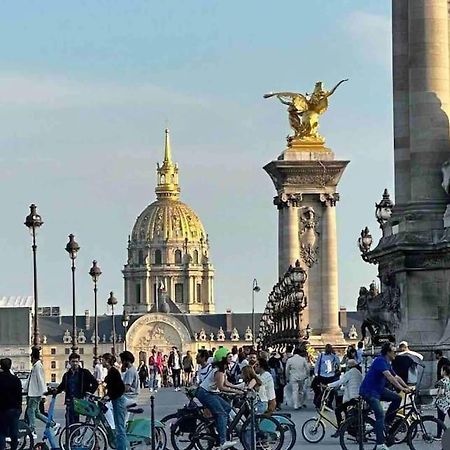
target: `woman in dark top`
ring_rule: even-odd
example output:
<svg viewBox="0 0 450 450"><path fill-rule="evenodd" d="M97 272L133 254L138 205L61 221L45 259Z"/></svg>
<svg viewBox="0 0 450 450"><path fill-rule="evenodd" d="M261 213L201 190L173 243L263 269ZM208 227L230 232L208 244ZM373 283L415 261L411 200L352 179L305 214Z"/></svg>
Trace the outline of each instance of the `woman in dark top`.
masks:
<svg viewBox="0 0 450 450"><path fill-rule="evenodd" d="M112 354L107 353L102 356L104 366L108 371L106 378L105 376L106 392L106 397L110 399L112 403L116 435L116 450L127 450L127 441L125 424L126 418L126 399L124 395L125 387L120 373L114 366L116 359Z"/></svg>

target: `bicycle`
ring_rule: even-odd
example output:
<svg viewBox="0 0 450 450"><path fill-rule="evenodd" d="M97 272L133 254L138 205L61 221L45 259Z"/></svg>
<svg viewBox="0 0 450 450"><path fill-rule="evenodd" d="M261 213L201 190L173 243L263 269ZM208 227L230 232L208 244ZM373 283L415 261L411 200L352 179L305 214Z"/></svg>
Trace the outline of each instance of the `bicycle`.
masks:
<svg viewBox="0 0 450 450"><path fill-rule="evenodd" d="M395 413L404 412L396 416L389 427L386 431L386 442L388 446L397 445L405 443L405 438L398 434L406 432L406 444L410 450L422 450L424 444L428 450L433 448L441 450L441 439L436 437L440 426L445 432L446 428L443 422L433 416L422 414L415 401L416 393L412 392L410 395L410 403L400 406ZM343 450L354 448L357 444L360 449L367 448L373 449L376 444L375 424L375 420L369 416L370 409L366 407L364 399L360 398L358 403L357 412L358 414L346 420L342 425L340 431L340 445Z"/></svg>
<svg viewBox="0 0 450 450"><path fill-rule="evenodd" d="M75 399L74 402L75 411L90 418L90 422L81 423L69 429L68 444L68 450L82 449L85 450L105 450L109 447L116 449L116 444L115 433L105 416L106 408L105 401L92 395L88 395L90 399ZM128 443L131 449L141 446L147 447L151 447L151 420L144 418L139 418L135 419L134 415L143 413L143 408L132 408L131 405L126 410L133 415L131 419L127 421L126 427L126 431ZM157 450L165 450L167 442L167 437L162 423L155 420L155 438Z"/></svg>
<svg viewBox="0 0 450 450"><path fill-rule="evenodd" d="M303 438L309 443L317 443L321 442L325 435L326 425L332 426L335 430L339 430L334 410L327 404L333 388L327 387L324 391L321 400L320 407L317 411L317 416L309 419L304 422L301 429Z"/></svg>
<svg viewBox="0 0 450 450"><path fill-rule="evenodd" d="M42 441L36 443L33 447L34 450L50 450L48 449L57 450L61 450L57 441L53 426L53 419L57 394L56 392L53 392L50 404L47 415L47 419L43 435ZM50 448L47 443L47 441L50 445Z"/></svg>
<svg viewBox="0 0 450 450"><path fill-rule="evenodd" d="M284 440L284 432L282 427L278 421L269 415L257 414L245 416L254 406L255 392L245 394L239 399L243 402L234 416L228 426L228 433L231 440L238 438L245 450L251 450L252 432L254 429L255 443L256 450L281 450ZM218 437L215 425L215 420L212 418L202 420L190 437L190 444L183 450L189 450L194 447L198 450L211 450L218 442ZM254 428L252 425L252 418L254 422ZM178 450L181 448L173 446Z"/></svg>
<svg viewBox="0 0 450 450"><path fill-rule="evenodd" d="M19 420L18 425L18 443L17 450L27 450L33 448L34 444L33 434L27 423L23 420ZM11 439L7 437L6 440L6 450L10 450L11 446Z"/></svg>

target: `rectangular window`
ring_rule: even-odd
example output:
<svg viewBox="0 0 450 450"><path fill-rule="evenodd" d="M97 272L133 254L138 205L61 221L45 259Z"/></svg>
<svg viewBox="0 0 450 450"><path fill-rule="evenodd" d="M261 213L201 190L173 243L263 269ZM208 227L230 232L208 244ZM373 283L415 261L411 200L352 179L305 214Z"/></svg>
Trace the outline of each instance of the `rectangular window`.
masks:
<svg viewBox="0 0 450 450"><path fill-rule="evenodd" d="M84 348L80 348L79 347L78 352L80 355L84 354Z"/></svg>
<svg viewBox="0 0 450 450"><path fill-rule="evenodd" d="M136 283L135 288L136 303L139 304L141 303L141 285L140 283Z"/></svg>
<svg viewBox="0 0 450 450"><path fill-rule="evenodd" d="M155 305L157 304L158 300L158 295L157 284L155 284L157 283L153 284L153 300Z"/></svg>
<svg viewBox="0 0 450 450"><path fill-rule="evenodd" d="M175 302L179 303L183 303L184 299L184 289L183 283L176 283L175 286Z"/></svg>
<svg viewBox="0 0 450 450"><path fill-rule="evenodd" d="M56 369L56 361L51 361L51 369Z"/></svg>
<svg viewBox="0 0 450 450"><path fill-rule="evenodd" d="M51 375L51 381L52 383L56 383L56 375L57 374L53 373Z"/></svg>
<svg viewBox="0 0 450 450"><path fill-rule="evenodd" d="M70 348L65 348L65 353L66 355L70 354Z"/></svg>
<svg viewBox="0 0 450 450"><path fill-rule="evenodd" d="M199 303L201 303L201 288L202 288L201 284L197 284L197 296L196 296L198 304Z"/></svg>
<svg viewBox="0 0 450 450"><path fill-rule="evenodd" d="M51 355L56 355L56 348L51 348Z"/></svg>

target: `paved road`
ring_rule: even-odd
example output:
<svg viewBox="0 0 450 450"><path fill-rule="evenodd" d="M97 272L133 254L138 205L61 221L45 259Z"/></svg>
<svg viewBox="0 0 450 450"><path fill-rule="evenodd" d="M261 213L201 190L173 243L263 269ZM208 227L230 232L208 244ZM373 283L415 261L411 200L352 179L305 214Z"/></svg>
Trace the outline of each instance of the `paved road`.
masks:
<svg viewBox="0 0 450 450"><path fill-rule="evenodd" d="M319 450L323 450L340 449L339 441L329 436L335 431L327 428L326 436L322 442L318 444L310 444L303 440L301 433L301 427L305 420L316 415L311 403L308 406L305 410L295 411L288 409L285 411L292 414L292 420L296 423L298 436L296 445L293 449L297 450L305 448ZM174 392L173 388L159 390L155 397L155 418L160 419L166 415L174 412L184 404L187 400L183 392ZM150 394L148 390L144 390L140 394L137 401L138 405L144 408L144 415L150 418ZM64 416L63 397L59 396L57 400L56 419L59 423L64 423ZM405 450L408 448L405 444L403 445L393 447L398 450ZM434 449L435 447L424 446L423 448Z"/></svg>

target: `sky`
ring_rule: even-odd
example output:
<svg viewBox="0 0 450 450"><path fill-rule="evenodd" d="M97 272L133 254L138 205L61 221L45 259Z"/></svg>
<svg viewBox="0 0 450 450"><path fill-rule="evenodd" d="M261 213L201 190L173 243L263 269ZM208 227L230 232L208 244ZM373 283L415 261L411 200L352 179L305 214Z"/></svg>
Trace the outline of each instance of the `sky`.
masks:
<svg viewBox="0 0 450 450"><path fill-rule="evenodd" d="M0 238L0 296L32 295L32 270L31 237L23 223L31 203L36 203L45 223L38 234L38 280L40 306L60 305L64 313L71 314L71 263L64 248L72 232L81 248L76 261L77 314L93 308L92 282L87 272L96 258L103 273L99 282L99 312L106 312L106 301L111 290L123 302L123 281L121 271L126 261L127 238L139 213L155 199L156 163L163 158L164 128L170 127L173 157L180 167L181 199L196 211L210 236L212 262L216 268L215 293L217 311L249 311L254 277L262 288L256 299L256 310L263 310L268 293L277 279L277 211L271 202L276 191L262 167L282 152L289 129L286 111L275 100L263 100L263 94L272 91L310 92L316 80L322 80L328 88L344 77L351 79L334 94L319 126L336 158L350 161L338 188L342 200L337 204L340 305L354 310L359 288L376 278L376 267L362 262L356 243L361 229L368 225L376 242L381 235L374 217L374 205L386 187L393 194L393 156L390 0L288 0L281 3L257 0L121 1L80 0L76 2L4 0L0 19L0 196L2 216Z"/></svg>

